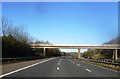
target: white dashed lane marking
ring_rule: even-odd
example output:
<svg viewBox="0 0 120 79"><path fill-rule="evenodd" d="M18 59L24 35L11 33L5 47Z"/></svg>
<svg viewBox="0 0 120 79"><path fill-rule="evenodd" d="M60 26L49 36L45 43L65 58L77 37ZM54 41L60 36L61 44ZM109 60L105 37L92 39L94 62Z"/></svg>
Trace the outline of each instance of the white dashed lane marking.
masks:
<svg viewBox="0 0 120 79"><path fill-rule="evenodd" d="M57 70L59 70L59 67L57 67Z"/></svg>
<svg viewBox="0 0 120 79"><path fill-rule="evenodd" d="M60 63L57 64L60 65Z"/></svg>
<svg viewBox="0 0 120 79"><path fill-rule="evenodd" d="M61 62L61 58L58 62L59 64Z"/></svg>
<svg viewBox="0 0 120 79"><path fill-rule="evenodd" d="M78 63L77 66L80 66Z"/></svg>
<svg viewBox="0 0 120 79"><path fill-rule="evenodd" d="M91 70L87 69L85 69L89 72L91 72Z"/></svg>

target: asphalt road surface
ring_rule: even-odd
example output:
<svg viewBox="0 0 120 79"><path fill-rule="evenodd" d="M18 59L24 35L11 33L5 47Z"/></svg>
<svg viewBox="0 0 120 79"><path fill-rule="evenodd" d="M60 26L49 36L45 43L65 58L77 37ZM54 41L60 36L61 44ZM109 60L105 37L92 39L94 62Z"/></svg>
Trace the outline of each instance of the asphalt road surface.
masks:
<svg viewBox="0 0 120 79"><path fill-rule="evenodd" d="M74 60L68 57L59 57L55 58L51 60L46 61L42 63L40 63L34 66L30 67L26 69L23 69L17 72L15 72L11 74L4 76L5 77L118 77L118 72L116 71L112 71L114 70L107 69L100 67L96 66L83 62L82 62L78 60Z"/></svg>

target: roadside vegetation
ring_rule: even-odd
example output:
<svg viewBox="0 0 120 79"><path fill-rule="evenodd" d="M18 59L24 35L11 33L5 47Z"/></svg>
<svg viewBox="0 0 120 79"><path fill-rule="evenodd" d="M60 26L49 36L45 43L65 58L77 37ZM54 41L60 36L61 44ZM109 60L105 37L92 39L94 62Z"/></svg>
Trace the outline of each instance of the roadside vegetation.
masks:
<svg viewBox="0 0 120 79"><path fill-rule="evenodd" d="M99 53L94 53L90 51L87 51L83 53L83 57L91 59L103 59L107 57L103 54Z"/></svg>
<svg viewBox="0 0 120 79"><path fill-rule="evenodd" d="M78 55L78 53L76 52L69 52L70 56L77 57Z"/></svg>
<svg viewBox="0 0 120 79"><path fill-rule="evenodd" d="M34 40L32 39L35 39L31 37L27 31L26 33L26 29L25 31L23 27L24 26L14 25L9 21L5 18L3 18L1 19L2 23L2 36L1 34L2 41L2 57L3 59L8 58L17 58L21 57L21 58L25 57L29 57L44 58L48 57L59 56L61 55L61 53L59 49L46 49L46 56L44 57L43 55L43 51L42 47L41 49L33 49L30 47L30 43L39 43L46 44L50 44L47 40L46 42L37 40L38 41L33 42Z"/></svg>
<svg viewBox="0 0 120 79"><path fill-rule="evenodd" d="M115 50L109 49L87 49L89 50L83 53L83 57L88 57L96 59L113 59L113 51ZM102 44L120 44L120 36L117 37L105 43ZM120 52L119 54L120 50L118 48L118 60L120 60Z"/></svg>
<svg viewBox="0 0 120 79"><path fill-rule="evenodd" d="M88 51L84 52L82 56L86 59L84 59L80 60L86 62L100 66L106 67L109 68L116 70L120 71L118 70L120 70L120 66L118 65L101 62L93 61L90 61L96 59L100 60L105 59L103 60L113 61L119 63L120 61L120 52L119 54L120 50L118 50L118 60L113 60L113 50L108 49L104 50L106 49L88 49ZM120 42L120 38L119 40L120 36L118 37L116 37L116 38L109 41L109 42L103 44L119 44Z"/></svg>

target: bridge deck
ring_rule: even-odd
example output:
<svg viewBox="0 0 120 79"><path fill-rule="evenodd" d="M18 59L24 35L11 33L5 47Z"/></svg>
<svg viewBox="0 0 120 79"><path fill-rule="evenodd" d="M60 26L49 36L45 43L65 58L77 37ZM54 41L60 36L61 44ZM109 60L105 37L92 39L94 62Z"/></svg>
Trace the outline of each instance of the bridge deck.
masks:
<svg viewBox="0 0 120 79"><path fill-rule="evenodd" d="M31 44L31 48L64 48L77 49L79 48L84 49L120 49L118 44L114 45L45 45L35 44Z"/></svg>

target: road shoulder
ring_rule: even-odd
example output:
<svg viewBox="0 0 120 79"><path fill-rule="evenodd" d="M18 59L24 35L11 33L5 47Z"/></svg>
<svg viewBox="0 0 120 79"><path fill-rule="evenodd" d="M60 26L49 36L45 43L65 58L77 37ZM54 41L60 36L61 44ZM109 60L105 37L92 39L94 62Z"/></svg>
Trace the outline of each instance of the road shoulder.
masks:
<svg viewBox="0 0 120 79"><path fill-rule="evenodd" d="M2 74L3 74L16 70L30 65L40 62L43 62L41 61L52 59L50 58L44 58L46 59L41 59L28 61L22 62L17 63L7 64L0 66L1 68L2 66Z"/></svg>

